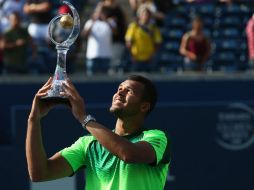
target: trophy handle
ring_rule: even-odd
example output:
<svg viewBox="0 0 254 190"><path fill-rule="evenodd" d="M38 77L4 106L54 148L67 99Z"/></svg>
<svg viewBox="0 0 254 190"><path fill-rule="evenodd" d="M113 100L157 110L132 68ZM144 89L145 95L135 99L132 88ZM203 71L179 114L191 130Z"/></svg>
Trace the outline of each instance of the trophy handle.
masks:
<svg viewBox="0 0 254 190"><path fill-rule="evenodd" d="M69 48L75 41L78 38L80 30L80 20L79 15L74 6L70 3L66 1L63 1L63 3L67 5L70 9L72 13L73 21L74 21L73 23L72 30L70 34L67 39L60 43L55 41L52 35L53 35L51 31L53 26L55 25L53 24L63 16L69 14L60 14L56 16L50 21L48 29L48 32L50 40L57 46L66 47L64 48Z"/></svg>
<svg viewBox="0 0 254 190"><path fill-rule="evenodd" d="M73 5L67 1L63 1L63 3L67 5L71 10L74 22L73 29L72 27L72 32L67 40L69 39L71 39L69 40L74 42L77 38L79 36L80 28L80 20L79 15L77 11Z"/></svg>

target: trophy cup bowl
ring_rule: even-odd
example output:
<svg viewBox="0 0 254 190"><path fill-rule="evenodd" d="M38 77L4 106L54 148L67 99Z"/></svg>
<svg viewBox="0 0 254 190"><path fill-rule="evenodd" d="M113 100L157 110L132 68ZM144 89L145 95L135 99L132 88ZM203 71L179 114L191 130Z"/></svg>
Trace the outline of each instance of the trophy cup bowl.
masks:
<svg viewBox="0 0 254 190"><path fill-rule="evenodd" d="M53 78L52 85L50 90L48 90L47 95L39 99L42 101L49 102L53 102L57 104L65 104L70 106L70 103L68 97L61 95L61 92L64 92L63 86L63 82L67 81L66 66L66 59L67 53L70 47L75 41L79 35L80 27L80 19L78 14L76 10L72 4L66 1L62 1L70 8L72 15L68 13L64 14L60 14L54 17L49 23L48 32L50 40L56 45L57 55L57 62ZM61 39L58 38L59 34L64 34Z"/></svg>

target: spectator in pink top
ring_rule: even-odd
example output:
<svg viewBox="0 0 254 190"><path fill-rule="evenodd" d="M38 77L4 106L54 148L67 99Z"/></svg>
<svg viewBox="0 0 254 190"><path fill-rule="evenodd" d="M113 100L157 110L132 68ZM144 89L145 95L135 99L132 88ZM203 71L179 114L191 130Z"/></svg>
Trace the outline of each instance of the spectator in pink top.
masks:
<svg viewBox="0 0 254 190"><path fill-rule="evenodd" d="M254 14L249 20L246 27L246 33L248 45L249 59L249 66L250 68L254 68Z"/></svg>
<svg viewBox="0 0 254 190"><path fill-rule="evenodd" d="M186 0L186 2L191 3L209 3L213 1L214 0Z"/></svg>
<svg viewBox="0 0 254 190"><path fill-rule="evenodd" d="M204 66L208 59L210 55L210 43L207 37L204 35L203 30L203 23L200 17L197 17L193 19L192 24L192 30L184 34L180 47L180 54L182 54L185 58L185 64L184 66L185 70L196 70L200 71L204 69Z"/></svg>
<svg viewBox="0 0 254 190"><path fill-rule="evenodd" d="M2 33L0 28L0 76L2 74L3 66L3 46Z"/></svg>

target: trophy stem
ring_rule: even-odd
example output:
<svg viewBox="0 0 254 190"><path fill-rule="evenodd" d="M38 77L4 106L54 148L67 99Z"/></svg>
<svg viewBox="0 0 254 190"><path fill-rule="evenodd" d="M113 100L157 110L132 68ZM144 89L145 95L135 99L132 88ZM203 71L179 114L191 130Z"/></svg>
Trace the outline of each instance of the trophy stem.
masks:
<svg viewBox="0 0 254 190"><path fill-rule="evenodd" d="M67 80L66 67L66 58L69 48L64 46L56 46L57 52L57 63L53 79L51 88L48 92L48 95L40 100L44 101L61 104L65 104L70 106L70 104L69 99L61 94L61 92L65 92L64 91L62 83Z"/></svg>
<svg viewBox="0 0 254 190"><path fill-rule="evenodd" d="M69 48L64 47L60 46L58 46L56 47L57 51L57 63L54 75L54 79L52 80L58 80L62 81L66 80L67 76L66 71L66 59L67 53L69 49Z"/></svg>

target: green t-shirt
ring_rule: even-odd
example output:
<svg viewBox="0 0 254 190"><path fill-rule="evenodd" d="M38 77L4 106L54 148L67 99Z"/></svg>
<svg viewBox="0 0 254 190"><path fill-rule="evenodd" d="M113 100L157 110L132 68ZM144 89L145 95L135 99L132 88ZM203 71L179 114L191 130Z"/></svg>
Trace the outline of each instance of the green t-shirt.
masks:
<svg viewBox="0 0 254 190"><path fill-rule="evenodd" d="M86 167L86 190L136 190L134 189L143 190L162 190L165 184L170 161L169 146L169 141L165 133L159 130L142 130L135 134L123 137L134 143L141 141L146 141L152 145L156 153L156 162L152 164L128 164L112 154L99 143L94 137L90 135L79 138L72 146L61 151L61 155L68 161L72 168L74 173L81 167Z"/></svg>

